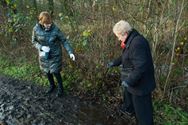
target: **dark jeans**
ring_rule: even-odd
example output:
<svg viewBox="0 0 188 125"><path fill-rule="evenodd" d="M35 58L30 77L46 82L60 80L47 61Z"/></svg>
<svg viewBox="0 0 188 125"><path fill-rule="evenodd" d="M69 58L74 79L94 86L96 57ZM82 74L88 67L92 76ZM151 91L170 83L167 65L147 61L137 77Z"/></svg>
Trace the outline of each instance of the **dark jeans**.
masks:
<svg viewBox="0 0 188 125"><path fill-rule="evenodd" d="M51 74L53 73L48 73L46 74L50 84L50 87L55 87L55 85L53 75L54 75L57 80L58 84L58 88L61 89L63 89L62 80L62 78L60 72L56 73Z"/></svg>
<svg viewBox="0 0 188 125"><path fill-rule="evenodd" d="M153 111L152 102L151 93L147 95L141 96L134 95L128 92L126 88L124 90L124 102L125 106L129 111L134 112L135 112L137 121L138 123L136 124L141 125L154 125L153 120Z"/></svg>

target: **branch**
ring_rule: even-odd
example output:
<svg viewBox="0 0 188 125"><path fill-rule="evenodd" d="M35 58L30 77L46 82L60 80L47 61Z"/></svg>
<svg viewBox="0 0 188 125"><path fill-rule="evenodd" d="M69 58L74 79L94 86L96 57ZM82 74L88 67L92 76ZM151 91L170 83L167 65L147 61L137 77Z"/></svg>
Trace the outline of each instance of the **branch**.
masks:
<svg viewBox="0 0 188 125"><path fill-rule="evenodd" d="M183 10L185 6L184 5L184 0L183 0L181 5L181 9L179 13L178 19L177 19L174 31L173 35L174 34L173 44L172 53L170 61L170 65L168 74L166 80L164 88L163 98L164 97L166 90L169 80L172 69L174 57L175 51L173 50L175 50L177 35L178 29L180 20Z"/></svg>

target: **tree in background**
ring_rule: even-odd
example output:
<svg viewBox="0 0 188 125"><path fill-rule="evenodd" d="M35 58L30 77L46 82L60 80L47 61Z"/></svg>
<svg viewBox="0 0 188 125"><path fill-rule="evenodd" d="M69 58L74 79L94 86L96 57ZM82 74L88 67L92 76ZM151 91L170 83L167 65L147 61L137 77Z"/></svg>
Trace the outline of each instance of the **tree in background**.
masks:
<svg viewBox="0 0 188 125"><path fill-rule="evenodd" d="M12 22L6 22L3 26L6 36L11 36L11 38L3 36L4 42L0 42L5 45L8 43L13 43L13 41L18 41L13 44L14 49L17 44L23 44L23 50L18 52L19 53L26 54L28 50L32 51L32 48L29 48L30 44L30 35L32 30L31 28L35 23L37 14L43 10L48 10L54 17L55 21L68 36L70 36L73 45L78 56L78 60L76 65L66 62L71 67L76 67L78 76L81 81L79 86L85 86L83 88L90 88L94 90L103 86L105 90L106 84L115 79L105 81L106 77L112 74L116 74L115 81L118 76L117 69L111 71L107 71L105 65L108 60L115 57L120 53L119 49L119 45L114 44L116 41L115 37L112 32L112 25L121 19L124 19L131 23L134 27L144 34L149 41L152 49L152 54L154 58L157 82L158 84L156 95L161 99L167 99L172 100L172 93L183 93L182 86L186 87L183 82L179 82L178 79L184 80L185 75L184 70L187 60L185 54L186 51L181 51L183 56L179 55L183 61L179 61L180 57L176 58L177 45L180 45L183 40L184 42L182 48L184 50L187 44L186 36L187 32L187 24L188 2L184 0L164 0L166 1L158 0L115 0L113 1L107 0L47 0L3 0L1 6L3 8L8 12L8 10L12 12ZM14 50L15 54L19 50Z"/></svg>

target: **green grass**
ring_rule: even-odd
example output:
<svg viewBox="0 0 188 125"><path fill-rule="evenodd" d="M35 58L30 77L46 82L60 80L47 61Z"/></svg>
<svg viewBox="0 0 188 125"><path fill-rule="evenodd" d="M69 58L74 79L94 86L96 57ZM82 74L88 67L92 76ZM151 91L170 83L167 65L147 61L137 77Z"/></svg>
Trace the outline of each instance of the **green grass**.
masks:
<svg viewBox="0 0 188 125"><path fill-rule="evenodd" d="M25 59L19 59L15 62L16 61L10 61L12 60L5 57L0 56L0 74L2 74L13 77L14 78L25 80L32 81L37 84L45 86L48 85L48 81L45 75L40 71L39 64L34 63L30 63ZM70 68L66 67L68 68L64 68L64 72L61 73L63 80L63 82L65 89L69 89L70 88L72 83L75 81L78 76L78 73L76 71L74 72L71 71ZM56 82L56 79L55 80Z"/></svg>
<svg viewBox="0 0 188 125"><path fill-rule="evenodd" d="M38 84L45 85L47 84L47 80L41 73L38 65L26 62L21 61L23 62L22 63L18 61L19 62L14 62L4 57L0 57L0 74L2 74L10 76L14 78L16 78L24 80L32 81Z"/></svg>
<svg viewBox="0 0 188 125"><path fill-rule="evenodd" d="M47 85L48 82L46 77L43 75L42 75L38 64L29 63L25 60L19 60L16 62L11 61L11 59L8 59L0 56L0 74L4 74L12 77L20 79L25 80L33 81L34 83L43 85ZM154 102L154 117L156 125L188 125L188 113L184 111L180 108L179 107L175 107L165 102L155 101ZM74 83L78 84L80 84L76 82L79 77L80 73L79 71L69 67L65 67L63 72L62 73L63 83L66 89L70 89L71 87ZM88 89L89 86L85 87L87 88L79 88L82 89ZM86 86L88 84L87 82Z"/></svg>
<svg viewBox="0 0 188 125"><path fill-rule="evenodd" d="M164 102L156 101L154 103L155 120L156 124L159 125L188 125L188 113L182 109L178 107L175 107L170 104Z"/></svg>

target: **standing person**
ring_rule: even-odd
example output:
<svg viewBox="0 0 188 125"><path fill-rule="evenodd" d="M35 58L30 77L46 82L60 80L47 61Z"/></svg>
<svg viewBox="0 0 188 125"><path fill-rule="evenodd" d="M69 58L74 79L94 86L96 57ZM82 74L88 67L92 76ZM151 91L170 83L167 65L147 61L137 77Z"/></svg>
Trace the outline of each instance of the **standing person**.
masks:
<svg viewBox="0 0 188 125"><path fill-rule="evenodd" d="M110 67L122 65L121 77L122 85L124 88L124 101L122 106L120 109L120 111L129 115L131 115L135 113L138 124L139 125L153 125L153 114L152 99L151 95L156 86L154 75L154 68L150 49L148 41L140 34L134 29L131 27L129 23L123 20L120 21L114 25L113 30L114 33L121 42L121 46L123 50L121 56L108 64L108 67Z"/></svg>
<svg viewBox="0 0 188 125"><path fill-rule="evenodd" d="M68 40L65 37L58 27L53 23L51 17L49 13L44 11L45 12L41 12L38 18L39 22L34 26L33 31L32 38L32 42L35 47L39 52L39 57L40 69L44 72L45 72L49 81L50 85L49 89L47 92L48 94L53 92L53 91L55 87L54 80L53 76L55 76L57 80L58 84L58 87L57 96L62 96L63 94L63 89L62 78L60 72L62 69L62 49L61 44L63 45L70 57L73 61L75 61L75 57L73 53L73 50L70 45Z"/></svg>

